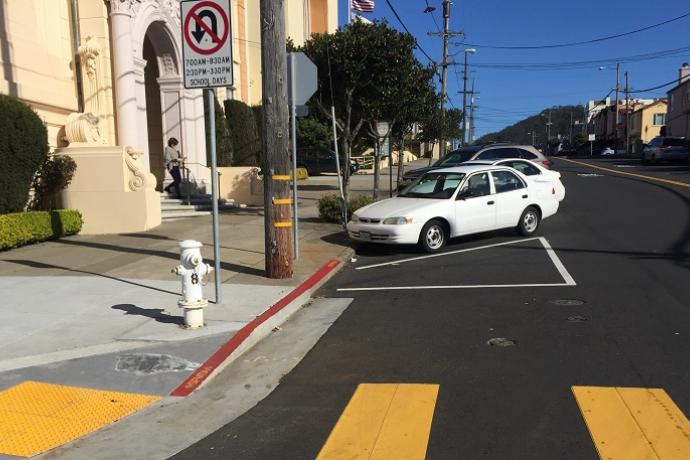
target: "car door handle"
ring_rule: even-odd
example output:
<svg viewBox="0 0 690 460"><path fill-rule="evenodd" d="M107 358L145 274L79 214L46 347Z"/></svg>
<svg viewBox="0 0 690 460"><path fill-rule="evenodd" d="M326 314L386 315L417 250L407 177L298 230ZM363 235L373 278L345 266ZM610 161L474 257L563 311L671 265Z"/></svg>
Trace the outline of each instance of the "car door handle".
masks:
<svg viewBox="0 0 690 460"><path fill-rule="evenodd" d="M526 194L524 195L522 195L523 200L524 199L527 199L528 197L528 195Z"/></svg>
<svg viewBox="0 0 690 460"><path fill-rule="evenodd" d="M493 205L496 203L493 201L489 201L488 200L487 205Z"/></svg>

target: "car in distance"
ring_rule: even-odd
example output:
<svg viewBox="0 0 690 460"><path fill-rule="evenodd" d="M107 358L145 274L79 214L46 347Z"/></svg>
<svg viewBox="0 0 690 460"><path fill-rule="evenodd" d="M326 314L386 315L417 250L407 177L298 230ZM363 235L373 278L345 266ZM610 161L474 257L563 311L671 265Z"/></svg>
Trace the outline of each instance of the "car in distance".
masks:
<svg viewBox="0 0 690 460"><path fill-rule="evenodd" d="M558 201L562 201L565 197L565 189L562 176L560 172L548 169L537 163L527 160L516 158L515 159L489 160L473 160L465 163L465 165L483 165L506 166L514 169L526 176L528 180L532 181L539 190L539 193L546 195L553 194Z"/></svg>
<svg viewBox="0 0 690 460"><path fill-rule="evenodd" d="M604 156L610 155L614 155L615 154L615 150L610 147L605 147L601 152L600 154Z"/></svg>
<svg viewBox="0 0 690 460"><path fill-rule="evenodd" d="M462 165L455 167L435 170L425 173L396 197L373 203L356 211L347 225L348 234L354 241L390 244L417 244L426 252L436 252L442 249L450 238L504 228L515 228L523 235L532 235L538 230L541 220L556 214L560 203L555 194L542 194L536 184L517 170L504 166L480 165Z"/></svg>
<svg viewBox="0 0 690 460"><path fill-rule="evenodd" d="M335 159L335 152L325 147L308 147L304 148L298 148L297 153L297 167L305 168L310 176L326 173L337 173L337 165ZM350 160L350 175L358 170L358 165L354 160ZM344 156L340 154L340 167L344 168Z"/></svg>
<svg viewBox="0 0 690 460"><path fill-rule="evenodd" d="M643 150L643 156L642 160L646 163L650 162L671 161L688 161L689 155L689 145L687 139L680 137L664 137L660 136L654 138Z"/></svg>
<svg viewBox="0 0 690 460"><path fill-rule="evenodd" d="M475 145L465 147L452 151L431 166L417 169L409 171L404 174L403 179L399 185L399 190L409 185L416 179L425 173L436 169L445 168L459 165L468 161L475 160L491 160L513 158L521 158L536 162L547 168L551 166L552 162L536 149L532 146L503 143L501 144Z"/></svg>

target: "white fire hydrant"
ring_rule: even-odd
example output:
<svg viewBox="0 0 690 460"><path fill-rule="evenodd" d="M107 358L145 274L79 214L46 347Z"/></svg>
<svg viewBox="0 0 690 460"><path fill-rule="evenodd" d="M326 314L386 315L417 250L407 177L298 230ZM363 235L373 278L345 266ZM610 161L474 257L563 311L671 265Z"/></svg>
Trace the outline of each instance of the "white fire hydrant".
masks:
<svg viewBox="0 0 690 460"><path fill-rule="evenodd" d="M185 326L189 328L199 328L204 326L203 309L208 306L208 300L203 297L202 285L205 284L204 279L214 270L211 266L203 262L200 250L202 243L192 240L185 240L180 243L181 254L180 255L180 264L172 269L172 272L182 277L182 297L178 302L178 306L184 309L184 318Z"/></svg>

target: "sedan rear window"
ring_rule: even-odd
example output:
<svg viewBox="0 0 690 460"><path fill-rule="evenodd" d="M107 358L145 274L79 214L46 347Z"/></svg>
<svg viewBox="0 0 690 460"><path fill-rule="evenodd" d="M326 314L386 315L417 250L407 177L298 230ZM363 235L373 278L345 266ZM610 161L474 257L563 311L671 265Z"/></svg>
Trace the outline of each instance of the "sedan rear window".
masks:
<svg viewBox="0 0 690 460"><path fill-rule="evenodd" d="M474 151L456 151L450 153L443 158L437 161L433 166L451 166L458 165L464 162L469 161L476 152Z"/></svg>
<svg viewBox="0 0 690 460"><path fill-rule="evenodd" d="M411 185L402 191L398 196L410 198L425 198L446 199L451 197L459 185L465 177L465 173L435 172L429 172L422 176Z"/></svg>
<svg viewBox="0 0 690 460"><path fill-rule="evenodd" d="M675 146L682 147L686 147L688 141L684 139L672 138L665 138L663 142L663 146L670 146L677 147Z"/></svg>

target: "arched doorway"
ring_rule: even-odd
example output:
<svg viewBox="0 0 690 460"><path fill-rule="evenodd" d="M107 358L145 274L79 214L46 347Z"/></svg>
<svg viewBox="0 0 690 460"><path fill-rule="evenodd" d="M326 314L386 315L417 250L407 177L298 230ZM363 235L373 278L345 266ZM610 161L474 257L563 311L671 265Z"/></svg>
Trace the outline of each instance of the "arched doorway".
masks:
<svg viewBox="0 0 690 460"><path fill-rule="evenodd" d="M179 98L180 82L175 47L164 22L156 21L151 23L146 32L142 50L142 56L145 63L144 77L145 104L147 137L146 142L148 149L150 170L158 182L157 190L162 190L163 182L166 178L164 162L164 147L168 138L173 137L180 139L180 117Z"/></svg>
<svg viewBox="0 0 690 460"><path fill-rule="evenodd" d="M157 56L147 33L144 42L143 53L143 57L146 62L144 77L145 83L146 109L146 116L148 132L148 149L150 161L150 170L157 180L157 190L161 192L165 178L164 157L164 150L163 125L160 88L158 81L160 75Z"/></svg>

